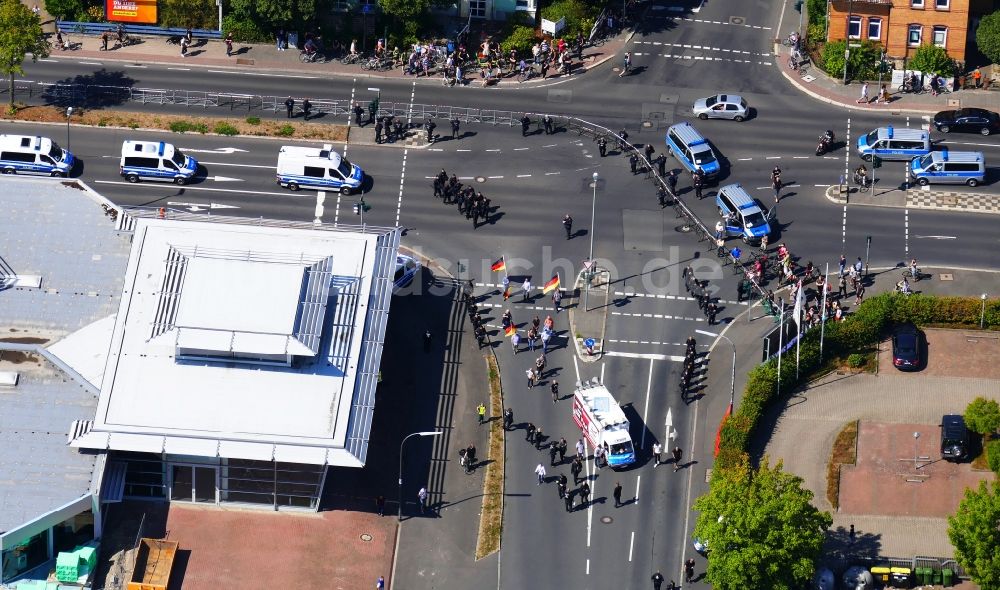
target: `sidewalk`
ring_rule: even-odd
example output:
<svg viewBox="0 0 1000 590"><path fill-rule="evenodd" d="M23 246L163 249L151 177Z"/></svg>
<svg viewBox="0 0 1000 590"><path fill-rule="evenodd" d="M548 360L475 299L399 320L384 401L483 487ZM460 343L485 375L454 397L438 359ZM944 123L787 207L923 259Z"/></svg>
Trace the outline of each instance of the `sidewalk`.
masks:
<svg viewBox="0 0 1000 590"><path fill-rule="evenodd" d="M874 189L861 193L856 186L850 186L850 193L842 193L838 184L828 187L825 192L825 197L833 203L881 207L906 208L1000 214L1000 196L986 193L940 190L929 190L929 187L912 187L904 191L900 187L882 186L876 183Z"/></svg>
<svg viewBox="0 0 1000 590"><path fill-rule="evenodd" d="M42 16L43 28L49 34L53 45L50 59L76 58L80 59L135 63L174 65L183 64L195 67L231 67L238 70L259 71L265 70L288 73L306 73L372 79L396 78L410 80L397 69L391 72L374 72L362 70L359 64L345 65L334 59L324 63L301 63L298 50L278 51L273 43L263 44L246 44L234 43L233 56L225 56L225 44L220 40L195 39L186 58L181 55L179 46L167 44L165 36L140 35L142 42L137 45L102 52L100 38L63 31L64 36L75 49L64 51L54 45L55 23L44 12ZM589 47L583 51L583 65L576 67L568 77L579 76L611 59L624 48L631 34L627 31L597 47ZM502 87L533 86L559 80L564 77L553 73L545 79L537 78L521 83L512 77L506 77L497 84ZM478 79L470 75L466 86L479 88ZM432 74L437 80L440 84L440 76Z"/></svg>

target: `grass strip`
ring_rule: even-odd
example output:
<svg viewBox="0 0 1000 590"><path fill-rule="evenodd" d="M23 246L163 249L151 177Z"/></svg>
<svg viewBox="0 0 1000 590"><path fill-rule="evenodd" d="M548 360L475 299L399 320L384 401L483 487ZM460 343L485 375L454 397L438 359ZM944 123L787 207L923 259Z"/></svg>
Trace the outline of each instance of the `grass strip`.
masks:
<svg viewBox="0 0 1000 590"><path fill-rule="evenodd" d="M489 414L491 416L487 459L488 463L484 483L484 490L476 552L477 560L489 555L499 550L501 541L504 501L505 443L505 432L502 425L503 407L503 397L498 365L496 359L492 354L486 357L488 368L490 395Z"/></svg>
<svg viewBox="0 0 1000 590"><path fill-rule="evenodd" d="M857 459L857 442L859 421L855 420L845 424L835 438L827 468L827 498L835 511L839 508L839 491L841 472L841 465L848 464L855 464Z"/></svg>

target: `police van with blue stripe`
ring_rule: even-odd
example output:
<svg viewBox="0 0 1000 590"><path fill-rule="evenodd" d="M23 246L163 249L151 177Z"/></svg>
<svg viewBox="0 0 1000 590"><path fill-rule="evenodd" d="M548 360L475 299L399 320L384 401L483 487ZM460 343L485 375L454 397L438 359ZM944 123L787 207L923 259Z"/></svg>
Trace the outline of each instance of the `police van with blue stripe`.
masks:
<svg viewBox="0 0 1000 590"><path fill-rule="evenodd" d="M5 174L40 174L55 177L66 177L71 172L75 162L75 158L71 152L62 148L49 138L37 136L11 135L3 134L0 138L0 171Z"/></svg>
<svg viewBox="0 0 1000 590"><path fill-rule="evenodd" d="M282 146L279 151L276 179L279 185L295 191L302 187L310 187L322 190L337 190L346 195L360 189L365 174L360 167L352 163L329 147L319 148L292 146Z"/></svg>
<svg viewBox="0 0 1000 590"><path fill-rule="evenodd" d="M194 176L198 169L198 162L193 158L184 154L170 143L163 142L126 140L122 143L120 166L120 175L126 178L130 183L137 183L144 179L173 182L179 185L185 184Z"/></svg>
<svg viewBox="0 0 1000 590"><path fill-rule="evenodd" d="M722 219L725 235L719 237L727 237L732 236L739 237L747 244L758 244L764 236L768 236L772 232L769 222L773 220L775 210L765 211L760 203L751 197L739 183L734 183L720 188L716 197L716 203L719 214Z"/></svg>
<svg viewBox="0 0 1000 590"><path fill-rule="evenodd" d="M697 169L703 174L706 180L712 180L718 175L720 168L718 160L707 140L688 122L682 122L669 127L665 137L666 146L683 167L692 173Z"/></svg>
<svg viewBox="0 0 1000 590"><path fill-rule="evenodd" d="M877 157L883 160L909 161L916 157L924 156L930 152L932 148L928 131L908 128L896 129L891 126L878 128L858 138L857 143L857 150L860 157L866 161L872 161L873 157Z"/></svg>
<svg viewBox="0 0 1000 590"><path fill-rule="evenodd" d="M922 157L913 159L910 164L912 177L921 185L925 185L933 183L950 184L966 184L970 187L974 187L983 182L985 177L985 164L983 152L960 152L944 150L932 152Z"/></svg>

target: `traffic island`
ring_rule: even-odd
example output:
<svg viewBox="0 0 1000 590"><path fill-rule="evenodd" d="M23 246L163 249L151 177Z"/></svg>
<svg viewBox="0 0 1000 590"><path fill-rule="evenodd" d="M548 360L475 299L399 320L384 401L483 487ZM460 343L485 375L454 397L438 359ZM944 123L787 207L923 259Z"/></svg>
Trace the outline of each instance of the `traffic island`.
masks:
<svg viewBox="0 0 1000 590"><path fill-rule="evenodd" d="M585 269L578 274L574 286L575 304L568 308L570 328L577 356L584 362L595 362L602 357L610 290L610 274L608 270L597 267L592 271Z"/></svg>
<svg viewBox="0 0 1000 590"><path fill-rule="evenodd" d="M489 414L494 417L490 422L490 429L487 450L487 466L483 489L483 497L476 551L477 560L500 550L504 506L505 436L502 419L497 418L503 416L503 398L499 367L495 356L489 353L486 358L488 368L489 388Z"/></svg>

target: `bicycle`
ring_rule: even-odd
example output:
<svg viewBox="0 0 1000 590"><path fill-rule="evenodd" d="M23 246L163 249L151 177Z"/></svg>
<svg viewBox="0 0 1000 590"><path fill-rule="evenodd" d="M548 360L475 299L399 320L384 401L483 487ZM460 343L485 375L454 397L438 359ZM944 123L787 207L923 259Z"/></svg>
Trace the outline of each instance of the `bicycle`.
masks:
<svg viewBox="0 0 1000 590"><path fill-rule="evenodd" d="M327 60L317 51L311 52L302 51L299 56L300 62L305 63L323 63Z"/></svg>
<svg viewBox="0 0 1000 590"><path fill-rule="evenodd" d="M342 58L341 57L340 63L344 65L350 65L358 63L362 58L361 54L355 53L349 53Z"/></svg>
<svg viewBox="0 0 1000 590"><path fill-rule="evenodd" d="M873 183L872 178L866 176L863 178L859 175L855 174L853 179L855 184L859 185L859 192L867 192L871 187Z"/></svg>
<svg viewBox="0 0 1000 590"><path fill-rule="evenodd" d="M903 278L911 279L915 282L918 282L924 278L929 278L930 275L926 275L919 270L919 267L916 271L915 275L910 268L904 269L901 274Z"/></svg>

